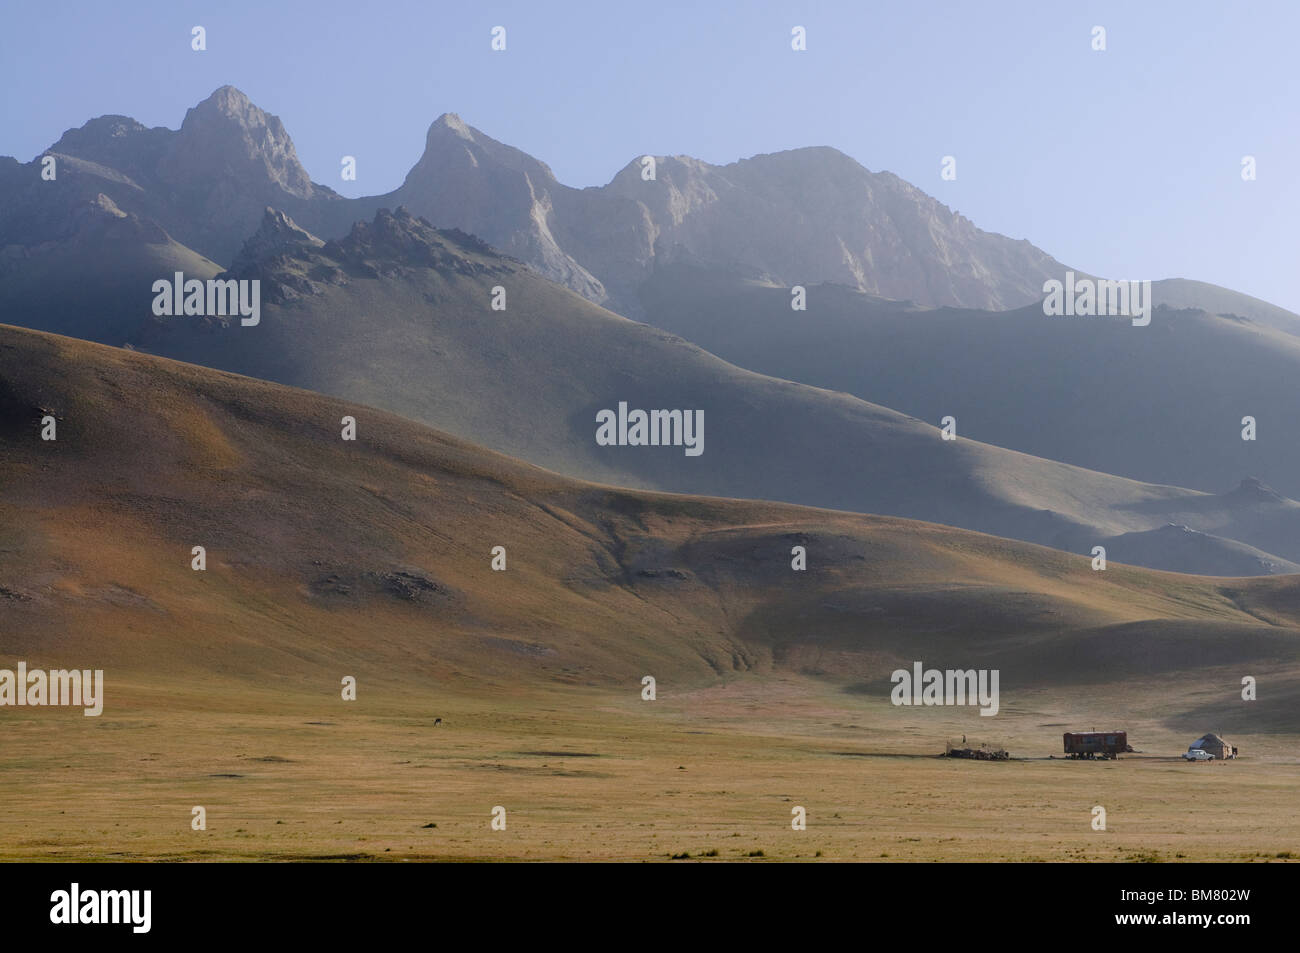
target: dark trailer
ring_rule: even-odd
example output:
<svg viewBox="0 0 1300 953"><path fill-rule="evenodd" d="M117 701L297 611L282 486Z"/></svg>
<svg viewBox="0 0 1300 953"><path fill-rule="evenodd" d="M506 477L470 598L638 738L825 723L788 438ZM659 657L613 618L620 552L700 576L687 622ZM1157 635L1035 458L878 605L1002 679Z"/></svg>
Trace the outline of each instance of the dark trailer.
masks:
<svg viewBox="0 0 1300 953"><path fill-rule="evenodd" d="M1134 751L1127 741L1127 734L1123 731L1100 732L1064 733L1064 753L1073 759L1117 759L1119 754Z"/></svg>

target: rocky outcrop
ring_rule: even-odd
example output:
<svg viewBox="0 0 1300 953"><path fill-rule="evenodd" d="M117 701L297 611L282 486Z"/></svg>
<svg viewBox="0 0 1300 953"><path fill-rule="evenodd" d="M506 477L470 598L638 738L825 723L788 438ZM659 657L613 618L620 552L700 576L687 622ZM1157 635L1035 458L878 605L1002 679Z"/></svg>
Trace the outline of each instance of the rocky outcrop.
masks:
<svg viewBox="0 0 1300 953"><path fill-rule="evenodd" d="M321 216L309 210L341 202L338 194L311 181L281 120L257 107L241 91L226 85L188 111L180 129L149 128L123 115L102 116L64 134L45 154L56 157L57 188L40 178L40 160L0 173L0 244L29 244L49 240L53 222L61 221L71 200L92 200L101 193L125 213L153 220L179 242L213 260L228 264L258 226L267 205L309 221Z"/></svg>
<svg viewBox="0 0 1300 953"><path fill-rule="evenodd" d="M159 180L174 187L192 189L203 183L233 183L259 191L274 190L302 199L310 199L323 188L313 184L297 156L294 145L279 118L258 108L240 91L232 86L223 86L198 105L188 110L180 130L172 136L156 170Z"/></svg>
<svg viewBox="0 0 1300 953"><path fill-rule="evenodd" d="M999 310L1037 301L1045 278L1062 273L1065 267L1027 242L983 231L936 200L890 173L873 173L834 148L809 148L758 156L721 167L687 157L656 157L654 179L644 178L641 159L630 163L605 187L579 190L560 184L545 164L474 129L453 114L444 114L429 128L424 154L399 189L384 201L405 205L442 227L453 225L474 233L590 299L628 314L640 314L637 290L658 263L682 261L765 277L787 285L833 282L885 297L911 300L923 306L962 306Z"/></svg>

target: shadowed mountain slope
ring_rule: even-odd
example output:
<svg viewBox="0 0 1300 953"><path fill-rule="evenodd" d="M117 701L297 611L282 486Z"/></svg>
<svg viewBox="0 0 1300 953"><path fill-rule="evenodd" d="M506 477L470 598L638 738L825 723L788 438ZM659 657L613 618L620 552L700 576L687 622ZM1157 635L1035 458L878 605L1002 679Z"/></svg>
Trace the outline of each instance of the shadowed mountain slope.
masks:
<svg viewBox="0 0 1300 953"><path fill-rule="evenodd" d="M1148 327L1134 327L1128 318L1046 317L1040 305L1004 313L947 309L924 311L829 284L808 289L806 312L791 311L789 289L713 271L680 266L661 270L645 289L646 321L683 336L723 358L756 371L841 391L929 420L957 415L959 433L1007 448L1131 478L1223 494L1252 476L1288 497L1300 496L1300 418L1293 410L1300 371L1300 339L1265 322L1240 315L1156 307ZM1243 416L1257 419L1257 440L1242 440Z"/></svg>
<svg viewBox="0 0 1300 953"><path fill-rule="evenodd" d="M743 371L664 331L614 316L462 233L442 232L400 210L356 227L344 240L323 243L271 211L232 276L263 282L261 324L249 328L230 318L152 317L147 288L137 298L142 323L131 345L164 356L310 389L397 412L489 447L569 475L622 485L722 496L770 499L938 522L1085 552L1102 539L1179 523L1276 554L1279 568L1295 549L1296 504L1260 529L1287 547L1283 553L1255 542L1253 524L1242 531L1231 514L1206 515L1214 498L1178 488L1137 483L965 440L943 441L935 425L849 396ZM679 446L602 446L596 441L598 412L629 408L704 411L703 451L694 457ZM1234 563L1206 557L1200 572L1238 571ZM491 308L497 287L505 296L505 311Z"/></svg>
<svg viewBox="0 0 1300 953"><path fill-rule="evenodd" d="M64 229L33 245L10 245L0 251L0 316L38 329L120 346L138 329L143 315L150 314L149 306L140 307L141 293L162 277L169 281L176 272L205 281L223 271L220 266L174 240L158 223L121 210L106 194L99 193L88 199L65 195L72 204L63 212Z"/></svg>

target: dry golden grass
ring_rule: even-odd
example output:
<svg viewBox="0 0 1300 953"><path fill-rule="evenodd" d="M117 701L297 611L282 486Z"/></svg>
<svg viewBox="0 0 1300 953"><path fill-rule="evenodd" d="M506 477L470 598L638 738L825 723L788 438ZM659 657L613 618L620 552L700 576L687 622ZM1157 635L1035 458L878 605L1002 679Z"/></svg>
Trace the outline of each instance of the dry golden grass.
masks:
<svg viewBox="0 0 1300 953"><path fill-rule="evenodd" d="M1191 738L1138 719L1124 723L1143 753L1105 764L1046 759L1060 749L1061 721L1089 728L1080 711L1103 718L1113 701L1034 697L1023 711L991 719L945 709L908 709L837 692L798 676L741 676L681 693L666 684L655 702L642 701L635 681L621 691L493 692L474 697L393 695L363 680L357 702L343 702L329 685L316 694L241 690L236 683L208 685L205 693L172 698L144 688L112 685L109 707L99 720L71 712L7 713L1 767L0 858L31 860L666 860L677 855L723 860L1013 861L1258 860L1300 855L1300 818L1294 810L1300 767L1296 737L1233 736L1244 757L1234 762L1189 765L1174 757ZM965 733L972 742L1005 743L1020 761L988 763L936 759L945 739ZM207 831L191 831L191 807L207 809ZM807 831L791 830L791 807L807 808ZM1107 808L1107 831L1091 829L1093 805ZM506 807L506 831L490 830L490 811Z"/></svg>

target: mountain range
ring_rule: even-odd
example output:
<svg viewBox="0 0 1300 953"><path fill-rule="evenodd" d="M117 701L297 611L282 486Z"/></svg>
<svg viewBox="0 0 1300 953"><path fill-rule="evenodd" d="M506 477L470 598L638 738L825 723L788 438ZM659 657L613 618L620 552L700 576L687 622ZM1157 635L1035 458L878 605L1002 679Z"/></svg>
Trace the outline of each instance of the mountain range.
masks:
<svg viewBox="0 0 1300 953"><path fill-rule="evenodd" d="M1288 312L1220 288L1183 281L1158 283L1158 300L1174 300L1144 329L1046 319L1036 304L1044 281L1067 268L1030 244L983 232L910 185L826 147L796 150L715 167L689 158L656 157L651 180L637 158L600 189L568 189L540 162L445 114L430 127L424 154L395 193L349 200L309 179L281 122L226 86L188 112L179 130L149 129L121 115L93 120L51 146L58 177L42 180L40 162L0 161L0 320L275 381L386 409L568 476L646 489L784 501L938 522L1084 553L1105 544L1110 560L1212 575L1297 572L1300 518L1294 460L1270 415L1297 356ZM177 273L262 281L264 317L255 329L225 319L161 318L151 314L152 281ZM694 458L676 448L597 445L596 413L619 406L705 411L705 452ZM1235 421L1254 411L1267 438L1243 448ZM958 417L958 440L943 441L936 427L947 413ZM791 312L789 286L807 286L808 311ZM492 309L496 288L506 292L505 310Z"/></svg>
<svg viewBox="0 0 1300 953"><path fill-rule="evenodd" d="M43 154L55 156L63 179L62 202L105 194L120 208L157 221L178 241L210 259L227 264L255 227L263 206L273 205L324 237L337 237L379 209L402 205L442 226L462 228L534 266L539 273L621 313L636 312L638 286L660 261L690 260L737 266L790 282L838 281L866 291L935 305L952 304L994 308L1025 304L1060 265L1028 243L984 232L891 173L872 173L833 148L816 148L756 157L719 168L687 157L656 157L655 179L643 180L641 160L634 160L602 188L576 189L561 185L544 163L487 136L447 113L430 125L425 150L401 187L387 195L349 200L310 180L280 119L257 108L238 90L227 85L187 112L179 130L148 128L125 116L103 116L67 133ZM29 244L49 238L48 190L35 161L24 167L12 160L0 172L0 235Z"/></svg>

